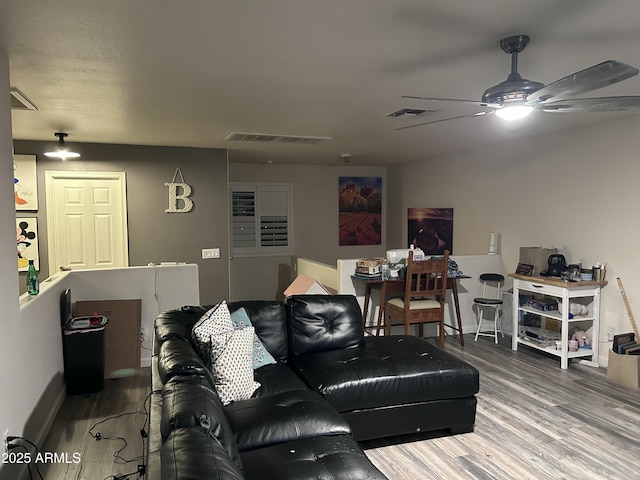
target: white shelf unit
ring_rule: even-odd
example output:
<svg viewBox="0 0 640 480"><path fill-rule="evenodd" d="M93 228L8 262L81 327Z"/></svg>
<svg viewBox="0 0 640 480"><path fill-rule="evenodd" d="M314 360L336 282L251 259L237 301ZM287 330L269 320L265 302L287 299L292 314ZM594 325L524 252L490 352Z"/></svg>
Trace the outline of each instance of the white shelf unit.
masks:
<svg viewBox="0 0 640 480"><path fill-rule="evenodd" d="M598 346L600 315L600 307L601 289L607 282L588 281L584 282L565 282L559 279L547 277L532 277L515 274L509 274L513 279L512 316L512 350L517 350L519 343L561 358L561 369L567 369L570 358L578 358L591 357L591 364L598 367ZM520 336L520 312L532 313L559 321L561 326L560 333L561 347L558 351L554 346L544 347L528 341ZM592 328L592 336L591 349L581 348L575 352L569 352L568 347L570 325L577 322L591 322ZM520 295L533 294L545 297L552 297L562 302L561 309L556 311L548 311L520 305ZM569 318L569 305L571 299L587 299L589 303L589 314L584 316L579 315Z"/></svg>

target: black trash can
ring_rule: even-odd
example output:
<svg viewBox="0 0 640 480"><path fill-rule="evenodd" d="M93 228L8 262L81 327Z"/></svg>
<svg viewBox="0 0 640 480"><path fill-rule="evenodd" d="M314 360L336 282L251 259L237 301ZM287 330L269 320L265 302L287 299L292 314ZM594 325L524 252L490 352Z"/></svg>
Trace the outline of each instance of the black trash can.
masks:
<svg viewBox="0 0 640 480"><path fill-rule="evenodd" d="M105 343L104 330L109 320L104 316L94 315L95 316L68 318L64 325L63 332L64 366L67 392L70 395L78 395L94 393L102 390L104 386L105 354Z"/></svg>

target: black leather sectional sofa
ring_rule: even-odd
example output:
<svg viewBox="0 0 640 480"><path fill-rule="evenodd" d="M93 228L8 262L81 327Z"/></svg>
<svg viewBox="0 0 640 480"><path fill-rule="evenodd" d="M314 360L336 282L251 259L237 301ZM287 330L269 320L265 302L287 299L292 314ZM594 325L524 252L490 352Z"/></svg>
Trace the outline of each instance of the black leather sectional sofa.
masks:
<svg viewBox="0 0 640 480"><path fill-rule="evenodd" d="M301 295L288 298L286 303L271 301L248 301L229 303L229 310L245 309L260 340L277 362L254 370L254 376L260 387L250 399L223 405L216 393L213 377L191 343L191 328L209 307L191 306L163 313L156 320L149 470L150 477L164 480L219 479L277 480L298 479L382 479L386 478L366 457L357 441L447 428L453 433L471 432L474 426L479 377L476 368L427 342L411 336L374 337L364 335L360 308L355 297L346 295Z"/></svg>

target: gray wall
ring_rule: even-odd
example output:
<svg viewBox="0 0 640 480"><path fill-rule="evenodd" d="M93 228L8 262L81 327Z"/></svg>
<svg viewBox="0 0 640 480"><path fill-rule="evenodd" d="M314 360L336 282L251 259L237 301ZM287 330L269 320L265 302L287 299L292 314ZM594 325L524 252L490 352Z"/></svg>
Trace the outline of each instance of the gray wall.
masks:
<svg viewBox="0 0 640 480"><path fill-rule="evenodd" d="M387 248L387 206L383 203L383 236L381 246L338 246L338 177L343 176L378 176L383 178L383 197L389 201L385 167L365 167L348 165L328 166L301 166L234 164L227 166L227 150L74 143L82 155L80 160L62 162L46 158L42 154L52 142L14 141L15 154L36 154L39 183L39 212L20 212L19 216L37 216L40 241L41 272L48 272L47 235L44 172L48 170L106 171L125 171L127 180L128 222L130 265L145 265L150 262L179 261L199 264L201 303L213 303L220 300L267 299L281 298L282 292L292 278L292 256L234 258L230 261L228 222L228 182L280 182L293 184L294 248L293 256L307 257L333 265L338 258L355 258L384 255ZM172 180L176 167L180 167L186 181L193 189L194 210L188 213L165 213L168 203L168 190L163 184ZM221 248L221 259L201 260L201 248ZM395 232L393 247L399 247L400 236ZM24 279L21 275L19 288L24 292ZM395 217L394 225L401 221Z"/></svg>
<svg viewBox="0 0 640 480"><path fill-rule="evenodd" d="M293 187L294 257L304 257L332 265L340 258L357 258L375 256L384 256L386 249L387 221L387 168L348 165L322 166L305 165L233 164L233 151L229 151L229 177L231 182L272 182L291 183ZM338 205L338 184L340 176L369 176L382 178L383 199L382 214L382 244L369 246L339 246L338 229L339 224ZM294 275L291 268L295 259L290 256L274 256L270 257L234 257L231 263L231 296L232 300L255 299L278 299Z"/></svg>
<svg viewBox="0 0 640 480"><path fill-rule="evenodd" d="M431 159L427 162L418 162L402 166L402 211L409 207L449 206L454 208L454 251L456 255L487 254L490 231L498 232L500 252L508 271L514 272L519 259L519 248L523 246L557 247L570 264L581 262L588 269L597 262L606 262L609 285L602 289L600 342L601 352L608 350L607 329L620 333L632 330L615 278L622 278L633 313L640 313L640 261L636 252L640 230L638 218L640 166L638 155L640 148L640 116L636 114L623 119L549 135L512 141Z"/></svg>
<svg viewBox="0 0 640 480"><path fill-rule="evenodd" d="M229 255L228 223L227 164L226 150L170 147L88 144L74 144L82 155L81 159L72 161L51 160L41 155L52 142L14 141L14 149L16 154L33 154L37 155L39 210L37 214L40 240L41 272L48 272L46 213L44 175L45 170L106 171L126 171L128 214L129 257L130 265L146 265L150 262L175 261L199 264L201 303L212 303L229 297L228 283L229 273L227 259ZM192 188L193 211L186 213L165 213L168 203L168 189L163 183L172 181L176 167L181 169L185 180ZM201 248L221 248L221 259L201 260ZM30 211L19 216L34 216ZM24 292L24 282L21 277L20 286Z"/></svg>
<svg viewBox="0 0 640 480"><path fill-rule="evenodd" d="M33 386L33 377L24 373L40 366L29 361L32 347L28 337L22 334L25 330L31 332L30 325L23 325L20 321L20 311L18 307L17 269L15 243L15 210L12 161L11 163L11 121L9 97L0 95L0 221L4 227L0 231L0 306L2 310L2 335L0 335L0 361L4 368L0 377L0 427L3 433L7 428L11 433L24 431L24 426L36 401L45 385ZM4 51L0 49L0 90L6 92L10 88L8 59ZM0 479L16 479L16 465L0 464Z"/></svg>

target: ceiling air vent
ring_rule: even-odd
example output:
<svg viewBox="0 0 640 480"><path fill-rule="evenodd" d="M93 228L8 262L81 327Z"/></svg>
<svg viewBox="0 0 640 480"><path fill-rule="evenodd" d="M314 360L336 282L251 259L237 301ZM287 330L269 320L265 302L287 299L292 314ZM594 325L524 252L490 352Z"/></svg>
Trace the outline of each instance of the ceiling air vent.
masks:
<svg viewBox="0 0 640 480"><path fill-rule="evenodd" d="M10 90L11 100L11 110L25 110L38 111L37 107L18 89L12 86Z"/></svg>
<svg viewBox="0 0 640 480"><path fill-rule="evenodd" d="M300 144L312 145L327 140L331 140L331 137L302 136L256 133L232 132L224 140L229 141L258 142L265 143L277 143Z"/></svg>
<svg viewBox="0 0 640 480"><path fill-rule="evenodd" d="M413 117L422 116L438 112L439 110L416 109L408 108L403 108L388 114L386 116L395 118L400 117Z"/></svg>

